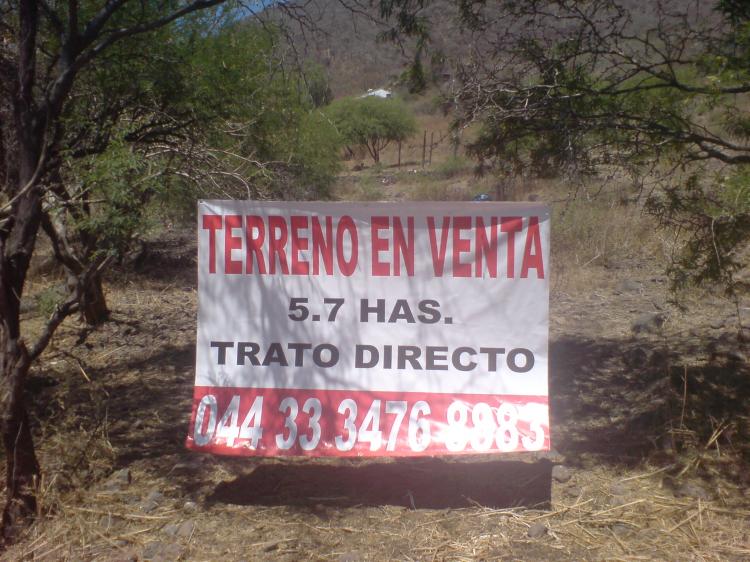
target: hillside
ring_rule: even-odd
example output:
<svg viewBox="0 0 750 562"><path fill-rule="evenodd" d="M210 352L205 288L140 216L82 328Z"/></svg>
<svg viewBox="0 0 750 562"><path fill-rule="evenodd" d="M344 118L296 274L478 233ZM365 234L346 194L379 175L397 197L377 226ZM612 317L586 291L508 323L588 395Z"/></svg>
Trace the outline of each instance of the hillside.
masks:
<svg viewBox="0 0 750 562"><path fill-rule="evenodd" d="M353 8L346 3L315 0L306 3L304 16L291 11L298 19L281 18L287 34L287 42L298 59L312 61L324 68L330 80L331 88L335 97L358 95L370 89L395 86L403 73L414 59L414 41L404 38L394 41L384 39L383 35L393 28L393 22L383 21L377 9L364 3ZM467 38L454 19L455 7L449 2L442 0L429 4L421 13L429 22L431 37L423 64L428 75L440 84L449 79L451 75L449 56L459 58L468 52ZM264 17L277 21L280 16L271 10Z"/></svg>
<svg viewBox="0 0 750 562"><path fill-rule="evenodd" d="M403 73L414 59L415 41L402 36L394 41L386 38L396 25L393 20L383 20L376 5L368 3L328 2L324 0L311 0L298 9L291 6L281 14L271 8L260 16L281 24L285 30L288 45L298 60L315 62L326 70L335 97L357 95L372 89L395 86ZM480 56L486 49L487 37L472 32L461 24L455 3L445 0L428 2L419 12L429 32L429 38L422 61L428 80L435 86L449 88L457 65L468 61L470 56ZM653 25L658 7L633 0L619 2L633 14L626 32L636 34ZM502 35L505 24L497 13L498 20L492 25L492 35ZM716 16L704 9L701 13L701 18Z"/></svg>

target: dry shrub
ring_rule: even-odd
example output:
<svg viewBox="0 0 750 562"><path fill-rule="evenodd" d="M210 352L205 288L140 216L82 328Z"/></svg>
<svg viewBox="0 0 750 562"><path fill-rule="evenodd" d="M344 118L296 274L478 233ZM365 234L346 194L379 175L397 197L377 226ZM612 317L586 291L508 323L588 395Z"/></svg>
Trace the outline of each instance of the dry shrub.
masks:
<svg viewBox="0 0 750 562"><path fill-rule="evenodd" d="M417 201L466 201L471 199L473 195L469 181L452 178L448 180L441 179L437 179L431 175L425 174L421 174L416 176L412 185L406 188L407 197L412 200Z"/></svg>
<svg viewBox="0 0 750 562"><path fill-rule="evenodd" d="M417 97L413 100L407 99L405 100L411 102L412 108L415 114L420 115L436 115L440 109L442 99L437 95L428 95L430 94Z"/></svg>
<svg viewBox="0 0 750 562"><path fill-rule="evenodd" d="M382 186L374 176L367 174L358 176L348 176L339 179L334 188L334 198L339 200L348 201L378 201L386 199Z"/></svg>
<svg viewBox="0 0 750 562"><path fill-rule="evenodd" d="M470 161L463 157L457 156L449 156L445 160L434 166L434 173L437 177L449 179L464 175L473 173L474 164Z"/></svg>
<svg viewBox="0 0 750 562"><path fill-rule="evenodd" d="M110 473L115 462L115 452L108 435L110 423L108 411L109 395L98 381L89 379L85 364L74 356L63 352L66 358L51 361L46 371L53 374L58 383L39 395L35 416L39 416L38 456L44 469L44 480L41 487L40 508L44 512L55 512L63 498L87 488ZM38 375L29 382L36 383Z"/></svg>
<svg viewBox="0 0 750 562"><path fill-rule="evenodd" d="M568 269L580 271L592 265L610 268L617 268L626 260L651 258L657 255L659 243L655 233L655 223L650 217L646 216L638 205L623 205L618 200L605 197L592 199L577 198L553 205L552 224L552 237L553 267L557 268L559 273L568 273Z"/></svg>

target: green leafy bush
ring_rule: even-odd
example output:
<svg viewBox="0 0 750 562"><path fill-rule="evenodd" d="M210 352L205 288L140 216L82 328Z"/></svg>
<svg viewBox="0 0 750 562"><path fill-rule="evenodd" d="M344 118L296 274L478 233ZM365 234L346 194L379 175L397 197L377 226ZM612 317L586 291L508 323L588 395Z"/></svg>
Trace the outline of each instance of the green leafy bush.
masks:
<svg viewBox="0 0 750 562"><path fill-rule="evenodd" d="M417 130L416 121L412 113L404 103L396 99L386 99L373 96L369 96L362 98L343 98L332 103L326 113L347 145L364 146L377 164L380 160L380 152L392 142L402 141L415 134Z"/></svg>

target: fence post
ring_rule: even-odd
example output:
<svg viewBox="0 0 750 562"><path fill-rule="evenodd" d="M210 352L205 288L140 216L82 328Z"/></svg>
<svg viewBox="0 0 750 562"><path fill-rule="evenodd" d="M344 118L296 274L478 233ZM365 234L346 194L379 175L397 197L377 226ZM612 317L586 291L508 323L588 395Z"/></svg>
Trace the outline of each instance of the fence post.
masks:
<svg viewBox="0 0 750 562"><path fill-rule="evenodd" d="M432 161L432 155L434 144L434 131L432 131L430 137L430 141L429 160L429 165L431 165Z"/></svg>
<svg viewBox="0 0 750 562"><path fill-rule="evenodd" d="M400 139L398 142L398 168L402 167L401 166L401 158L402 142Z"/></svg>
<svg viewBox="0 0 750 562"><path fill-rule="evenodd" d="M422 168L426 167L425 166L426 154L426 148L427 132L428 131L424 130L423 142L422 161Z"/></svg>

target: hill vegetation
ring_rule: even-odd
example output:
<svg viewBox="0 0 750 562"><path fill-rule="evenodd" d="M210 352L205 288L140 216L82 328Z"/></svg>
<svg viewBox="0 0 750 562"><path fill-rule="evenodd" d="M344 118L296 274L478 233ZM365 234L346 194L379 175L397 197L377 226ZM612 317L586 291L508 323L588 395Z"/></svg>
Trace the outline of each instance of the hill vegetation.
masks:
<svg viewBox="0 0 750 562"><path fill-rule="evenodd" d="M350 146L358 146L366 148L375 163L380 163L380 153L393 142L401 143L416 133L416 122L410 110L400 101L396 99L387 99L374 96L355 98L346 98L335 101L326 112L328 117L345 143Z"/></svg>

